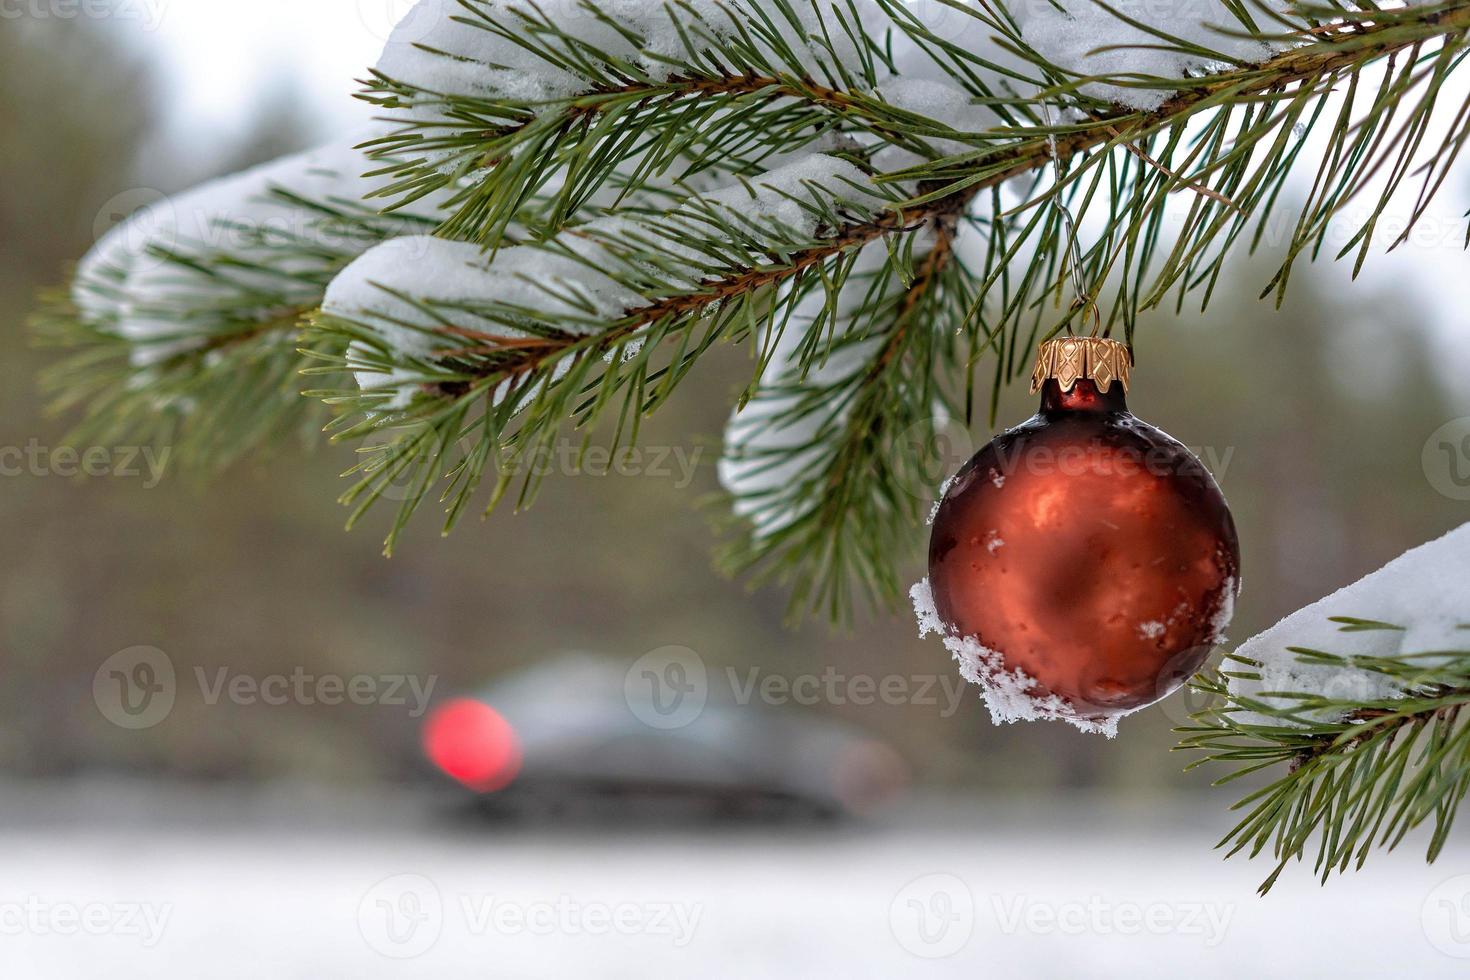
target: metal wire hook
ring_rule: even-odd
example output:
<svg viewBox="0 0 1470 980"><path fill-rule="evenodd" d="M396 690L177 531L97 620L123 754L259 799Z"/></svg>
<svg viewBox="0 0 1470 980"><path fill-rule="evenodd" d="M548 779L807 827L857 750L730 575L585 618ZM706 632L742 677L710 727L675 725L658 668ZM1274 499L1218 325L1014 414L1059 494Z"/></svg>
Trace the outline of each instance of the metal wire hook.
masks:
<svg viewBox="0 0 1470 980"><path fill-rule="evenodd" d="M1072 281L1075 295L1073 307L1091 311L1094 321L1091 336L1097 337L1102 327L1100 312L1088 288L1082 272L1082 259L1074 217L1062 198L1061 188L1065 175L1060 159L1055 134L1051 131L1054 124L1050 103L1042 99L1041 106L1048 130L1046 138L1053 169L1056 188L1052 201L1061 216L1067 237L1066 261ZM1069 320L1067 331L1069 335L1074 333Z"/></svg>

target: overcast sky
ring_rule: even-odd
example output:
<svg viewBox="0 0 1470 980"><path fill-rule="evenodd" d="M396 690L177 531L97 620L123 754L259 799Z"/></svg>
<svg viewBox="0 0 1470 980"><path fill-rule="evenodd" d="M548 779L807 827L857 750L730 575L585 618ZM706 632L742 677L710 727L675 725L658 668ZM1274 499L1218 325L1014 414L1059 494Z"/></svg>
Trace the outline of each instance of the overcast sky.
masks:
<svg viewBox="0 0 1470 980"><path fill-rule="evenodd" d="M298 78L306 101L336 123L346 127L360 110L352 97L356 79L376 60L393 21L412 4L407 0L118 0L120 12L135 14L118 26L166 65L171 82L167 96L178 121L192 129L228 129L241 124L255 95L279 88L282 78Z"/></svg>

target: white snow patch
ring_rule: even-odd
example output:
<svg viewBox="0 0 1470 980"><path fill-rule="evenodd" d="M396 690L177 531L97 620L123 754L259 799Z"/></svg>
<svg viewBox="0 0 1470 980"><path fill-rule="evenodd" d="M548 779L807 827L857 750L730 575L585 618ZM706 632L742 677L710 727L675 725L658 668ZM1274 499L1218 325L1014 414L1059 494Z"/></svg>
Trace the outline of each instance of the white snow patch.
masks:
<svg viewBox="0 0 1470 980"><path fill-rule="evenodd" d="M81 261L72 287L73 298L84 316L135 343L130 356L136 366L147 366L205 344L223 324L222 310L237 318L244 309L266 322L298 306L314 305L321 289L306 278L307 273L329 269L328 261L287 247L301 242L348 254L367 248L373 240L312 209L278 196L282 190L310 202L346 205L358 201L378 185L359 176L371 166L353 145L369 134L361 133L230 176L214 180L136 212L105 234ZM159 251L186 256L209 271L199 272L161 258ZM437 199L430 196L411 209L412 214L428 214Z"/></svg>
<svg viewBox="0 0 1470 980"><path fill-rule="evenodd" d="M1238 579L1231 577L1226 581L1222 595L1221 604L1211 621L1209 637L1212 645L1219 646L1227 643L1226 631L1234 616L1236 599L1241 587Z"/></svg>
<svg viewBox="0 0 1470 980"><path fill-rule="evenodd" d="M519 35L532 35L526 21L548 21L583 44L577 55L596 64L599 52L607 60L597 67L607 68L614 59L633 65L655 81L668 78L672 70L665 60L689 61L688 44L701 51L708 46L701 35L721 40L737 37L739 25L758 23L753 12L764 0L683 0L675 5L639 0L598 0L599 18L588 11L581 0L479 0L470 11L460 0L420 0L392 32L375 70L397 81L435 94L485 97L526 104L555 102L592 91L596 72L558 65L490 28L493 22ZM838 61L851 68L859 65L858 48L839 27L836 12L846 13L846 0L831 0L818 10L806 3L794 4L798 24L768 10L769 24L806 67L817 68L819 47L813 39L827 34L835 45ZM886 23L880 7L871 0L857 0L861 24ZM745 35L766 57L774 57L776 47L758 30ZM537 43L560 50L559 43L535 34Z"/></svg>
<svg viewBox="0 0 1470 980"><path fill-rule="evenodd" d="M845 406L822 406L793 418L789 416L810 389L835 385L863 370L882 340L878 338L839 344L803 377L800 371L800 346L824 312L826 292L818 290L800 300L784 325L752 398L732 415L725 430L725 449L716 471L721 484L732 496L735 515L750 519L756 537L767 536L790 525L806 512L797 496L786 492L798 486L824 454L821 438L839 433L846 417ZM851 285L839 297L834 314L838 338L866 296L872 275L881 274L890 257L882 241L866 245L857 256ZM809 496L807 506L815 506L817 501Z"/></svg>
<svg viewBox="0 0 1470 980"><path fill-rule="evenodd" d="M1310 648L1340 656L1392 657L1411 654L1470 651L1470 599L1470 524L1466 524L1440 538L1410 550L1364 578L1292 614L1241 645L1238 655L1261 662L1260 679L1231 678L1231 693L1270 702L1277 700L1261 696L1267 691L1308 693L1355 700L1400 698L1405 692L1389 677L1364 670L1302 663L1288 647ZM1329 617L1353 617L1392 624L1406 629L1344 632ZM1255 715L1241 712L1234 716L1241 721L1257 720Z"/></svg>
<svg viewBox="0 0 1470 980"><path fill-rule="evenodd" d="M978 105L969 93L953 84L919 77L896 77L882 83L876 92L883 101L899 109L928 118L961 133L979 133L997 125L1001 120L989 106ZM935 149L948 155L955 155L976 149L975 145L951 139L930 137Z"/></svg>
<svg viewBox="0 0 1470 980"><path fill-rule="evenodd" d="M936 519L940 508L959 475L958 470L944 480L938 489L937 497L934 501L925 524L932 526Z"/></svg>
<svg viewBox="0 0 1470 980"><path fill-rule="evenodd" d="M1021 669L1008 667L1002 653L986 647L973 637L960 637L949 629L938 614L927 577L914 585L910 593L921 636L936 633L958 663L961 676L978 687L996 725L1026 721L1064 721L1084 732L1116 737L1119 715L1099 720L1080 716L1069 702L1055 694L1043 696L1031 693L1038 683Z"/></svg>
<svg viewBox="0 0 1470 980"><path fill-rule="evenodd" d="M1218 0L1113 0L1111 6L1136 21L1208 50L1215 56L1169 49L1161 38L1124 21L1091 0L1062 0L1062 10L1045 1L1026 5L1020 19L1024 40L1051 63L1084 76L1101 76L1122 79L1140 75L1180 80L1235 62L1255 64L1269 58L1275 49L1266 43L1227 36L1222 31L1241 31L1241 22ZM1165 89L1133 87L1093 81L1080 88L1084 94L1147 112L1159 108L1173 92ZM1285 30L1261 11L1248 5L1259 29L1278 32ZM1262 0L1264 6L1278 13L1290 13L1291 0Z"/></svg>

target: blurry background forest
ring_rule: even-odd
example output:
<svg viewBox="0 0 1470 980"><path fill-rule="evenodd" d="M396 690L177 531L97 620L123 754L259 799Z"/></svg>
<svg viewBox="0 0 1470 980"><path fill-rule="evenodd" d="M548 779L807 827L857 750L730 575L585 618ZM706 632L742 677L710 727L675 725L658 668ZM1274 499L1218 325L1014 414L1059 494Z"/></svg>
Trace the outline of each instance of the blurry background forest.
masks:
<svg viewBox="0 0 1470 980"><path fill-rule="evenodd" d="M875 616L844 632L815 623L787 629L780 590L747 591L712 570L710 512L695 505L716 489L713 464L729 400L751 369L745 351L730 349L646 429L646 442L698 453L699 469L688 487L677 476L557 475L529 513L500 512L441 541L425 519L391 561L380 556L380 524L343 534L339 473L352 463L350 447L290 447L207 482L17 475L0 480L5 561L0 566L0 763L11 776L46 778L117 772L205 781L287 779L353 783L418 777L412 718L359 706L262 708L182 699L165 725L123 733L101 718L90 696L92 673L113 652L143 643L165 649L182 671L397 673L436 675L443 695L564 650L585 650L626 661L669 643L694 648L712 669L883 675L948 673L940 645L919 640L907 613ZM1255 298L1271 271L1264 262L1239 262L1205 314L1153 315L1141 329L1134 411L1207 454L1235 510L1245 556L1245 591L1232 634L1238 640L1466 518L1466 504L1435 492L1420 463L1425 438L1446 420L1470 413L1470 313L1391 273L1348 286L1341 267L1300 266L1283 310ZM245 100L251 107L229 128L193 134L168 115L176 96L143 35L100 21L20 18L0 33L0 320L0 445L59 444L67 422L47 415L35 378L53 354L31 349L25 323L38 287L58 284L99 233L141 201L137 187L166 193L315 142L342 120L321 117L290 76ZM1207 779L1182 774L1169 731L1188 706L1156 707L1123 723L1124 738L1109 743L1054 725L995 728L969 691L953 718L934 706L829 704L817 707L884 736L911 761L919 786L992 792L1091 789L1121 795L1204 793ZM1002 397L1002 425L1030 415L1032 398L1018 385ZM971 433L977 447L989 438L980 419ZM914 577L925 530L915 528Z"/></svg>

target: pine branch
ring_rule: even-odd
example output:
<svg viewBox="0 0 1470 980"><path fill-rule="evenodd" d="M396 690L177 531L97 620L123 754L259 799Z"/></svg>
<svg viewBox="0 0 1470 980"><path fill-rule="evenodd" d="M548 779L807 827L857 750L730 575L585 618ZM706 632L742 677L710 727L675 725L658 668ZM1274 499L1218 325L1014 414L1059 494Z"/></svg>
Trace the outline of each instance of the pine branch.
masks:
<svg viewBox="0 0 1470 980"><path fill-rule="evenodd" d="M385 218L348 199L309 199L281 186L253 190L239 200L221 200L191 235L165 225L146 234L138 246L126 241L135 231L121 227L78 272L70 290L47 293L31 323L37 344L70 352L41 376L42 388L52 396L51 412L82 416L66 438L77 445L168 445L179 465L197 472L216 473L250 452L292 436L311 442L326 417L321 406L301 397L296 334L305 315L315 310L328 283L367 246L428 223L408 213ZM164 204L172 213L191 216L194 206L188 195Z"/></svg>
<svg viewBox="0 0 1470 980"><path fill-rule="evenodd" d="M922 256L883 254L877 272L854 278L850 291L862 284L864 314L845 320L840 309L830 311L832 336L844 338L812 372L786 376L787 365L768 361L746 419L737 414L737 431L754 430L748 443L737 435L726 451L726 464L734 474L727 481L743 488L735 494L736 513L752 516L756 526L727 547L721 559L728 571L751 575L752 584L775 580L791 588L790 613L795 616L809 609L840 621L851 619L858 596L874 606L890 605L902 590L890 557L908 548L935 480L936 430L948 415L937 369L952 354L946 348L953 335L928 328L962 314L972 300L973 276L958 263L954 247L957 219L950 215L932 220ZM829 332L815 324L802 330L807 338Z"/></svg>
<svg viewBox="0 0 1470 980"><path fill-rule="evenodd" d="M301 397L298 373L302 364L293 339L307 308L286 308L270 319L240 326L237 331L216 333L198 346L142 367L135 363L135 346L127 339L89 321L62 292L45 295L43 308L31 320L38 345L64 348L71 353L42 373L41 387L52 395L51 413L81 415L64 438L69 446L168 446L171 458L188 470L215 473L227 468L246 454L293 437L310 444L325 417L320 406Z"/></svg>
<svg viewBox="0 0 1470 980"><path fill-rule="evenodd" d="M1442 852L1459 805L1470 788L1470 658L1470 649L1407 654L1395 657L1343 657L1308 649L1290 648L1304 662L1391 679L1404 696L1370 699L1333 697L1322 693L1266 691L1249 697L1231 688L1231 678L1260 681L1260 663L1232 655L1223 669L1199 676L1191 686L1214 701L1210 708L1194 716L1196 725L1177 729L1183 735L1178 749L1206 753L1188 768L1216 762L1235 765L1235 771L1215 782L1219 785L1267 769L1277 773L1270 783L1245 795L1233 808L1247 814L1220 843L1232 855L1245 851L1253 858L1268 848L1278 864L1259 889L1266 893L1291 861L1303 859L1315 838L1314 870L1324 882L1334 873L1362 867L1375 846L1392 850L1417 826L1433 824L1425 858L1432 863ZM1402 629L1391 624L1338 619L1345 631Z"/></svg>
<svg viewBox="0 0 1470 980"><path fill-rule="evenodd" d="M532 4L499 8L479 0L459 0L466 14L453 19L471 32L494 36L535 56L541 70L578 80L574 95L559 97L479 95L431 90L376 70L360 97L386 111L395 131L367 145L373 155L394 160L383 172L396 179L377 194L403 204L461 181L470 185L452 197L442 235L497 247L511 221L529 223L522 209L527 198L556 185L541 221L545 234L555 233L608 182L618 180L614 205L667 176L684 184L702 173L753 175L777 153L814 142L833 129L833 118L860 116L867 103L849 90L876 86L878 66L861 24L845 15L842 2L823 4L783 0L733 0L710 19L686 3L650 4L645 18L657 20L659 10L679 32L681 55L635 58L608 53L603 43L588 41ZM583 0L571 19L628 34L628 29L589 0ZM822 36L793 37L792 27L801 23L800 9L814 12ZM849 44L860 52L855 67L837 56L837 48ZM888 139L914 143L898 129L883 129ZM425 45L423 51L453 61L453 56Z"/></svg>
<svg viewBox="0 0 1470 980"><path fill-rule="evenodd" d="M869 62L839 90L830 58L825 80L806 73L799 54L788 48L775 64L743 38L738 45L708 29L699 38L721 54L706 60L695 43L656 80L640 65L591 51L575 33L543 18L498 28L595 89L543 105L436 95L436 109L478 124L467 128L437 116L381 145L404 157L415 140L433 139L490 170L469 180L441 234L488 244L487 267L494 274L500 226L524 212L518 204L564 171L564 190L527 225L560 256L577 258L556 242L590 234L563 220L566 201L589 202L604 180L618 179L618 195L652 192L651 176L677 159L695 169L732 140L759 139L760 152L730 165L740 175L764 158L809 146L812 132L836 131L860 138L838 151L888 193L888 204L870 214L825 213L809 241L706 221L675 231L676 248L646 233L665 204L620 202L611 212L643 222L643 235L589 233L617 259L596 269L639 300L620 315L599 316L575 288L549 291L567 313L551 316L527 303L468 306L405 293L407 326L443 341L411 367L423 405L406 420L383 421L381 392L324 392L338 406L360 405L366 414L338 436L356 438L386 424L430 425L438 436L406 439L369 470L352 500L371 500L404 459L457 443L446 422L489 434L466 455L471 479L453 481L446 497L452 522L488 459L526 451L568 418L585 427L618 402L619 438L663 399L711 344L780 329L815 282L833 309L866 283L849 281L854 253L882 239L893 255L911 253L916 231L963 222L987 239L983 267L959 289L969 304L936 311L948 338L914 366L927 377L996 353L996 387L1026 368L1026 353L1037 339L1059 330L1081 311L1062 299L1064 230L1050 199L1105 206L1105 227L1083 260L1089 281L1120 281L1108 328L1122 317L1131 339L1133 318L1178 282L1181 291L1216 277L1226 245L1254 218L1264 222L1305 136L1292 131L1311 106L1374 60L1410 51L1414 67L1355 120L1346 108L1336 127L1341 140L1378 140L1342 170L1360 175L1398 141L1388 133L1390 99L1441 83L1462 53L1470 9L1463 1L1435 11L1357 13L1336 9L1299 44L1263 62L1169 83L1179 91L1152 112L1101 106L1086 95L1089 77L1053 81L1029 101L973 79L961 83L1018 122L967 133L884 101ZM807 486L821 505L804 521L733 549L728 561L795 584L796 601L845 613L851 582L870 595L893 593L891 550L905 541L892 488L879 464L855 486L833 495L830 482ZM1182 187L1196 196L1184 233L1165 257L1154 253L1169 193ZM809 372L843 330L820 317L797 344L800 371ZM453 171L443 157L425 153L401 169L414 194ZM1297 231L1292 256L1347 202L1341 193L1317 200ZM1087 114L1056 126L1030 122L1036 98L1077 101ZM741 101L757 97L807 120L770 139L758 111ZM881 392L888 412L932 417L933 406L909 406L880 369L862 390ZM875 153L895 131L912 137L907 165L884 172ZM846 474L883 439L838 438L848 448L827 461ZM371 347L375 330L350 318L323 318L320 328ZM630 372L581 369L632 343L643 345ZM395 378L404 368L381 340L368 370ZM845 546L839 536L871 517L873 548ZM987 20L1017 52L1037 61L1020 34L994 18ZM1434 103L1425 95L1398 130L1421 129ZM497 130L479 126L488 105L518 117ZM488 398L497 421L482 426L466 403ZM1001 192L1028 176L1035 183L1018 207ZM412 493L390 531L389 547L422 496ZM895 14L895 24L918 44L936 40ZM1045 178L1055 156L1072 164L1062 182ZM648 361L658 343L676 344L668 363ZM950 46L951 61L995 67ZM965 371L963 403L966 418L975 393ZM425 94L402 89L394 97L411 106ZM1043 62L1034 65L1042 79L1066 73ZM650 374L660 379L656 397L641 390ZM1437 38L1441 53L1426 61L1424 43ZM1201 134L1184 139L1197 116L1206 119ZM875 417L869 402L858 399L859 416ZM738 238L734 252L710 242ZM460 461L433 464L455 474ZM535 410L513 422L521 403ZM897 261L889 274L912 275Z"/></svg>
<svg viewBox="0 0 1470 980"><path fill-rule="evenodd" d="M1182 90L1153 112L1097 110L1079 122L1050 127L1030 123L965 134L930 119L918 155L929 160L879 177L907 187L922 183L930 189L905 203L921 221L927 204L941 202L939 210L963 210L983 192L1047 167L1053 155L1084 161L1067 182L1026 203L1033 213L1056 194L1075 194L1091 172L1090 199L1114 150L1140 154L1144 162L1113 185L1106 227L1088 258L1089 277L1098 282L1119 264L1121 250L1140 276L1152 253L1160 214L1171 190L1197 188L1221 207L1196 207L1152 287L1121 292L1111 311L1131 328L1138 311L1161 302L1170 286L1214 282L1228 247L1257 219L1257 244L1290 163L1294 162L1307 133L1289 135L1319 98L1372 62L1444 38L1443 53L1427 81L1436 87L1462 54L1470 9L1460 2L1441 9L1359 15L1335 8L1339 20L1313 28L1310 41L1257 65L1169 84ZM639 171L659 169L684 153L700 159L737 142L742 131L722 130L702 145L698 136L723 112L764 133L764 122L707 96L723 90L742 97L784 94L832 115L830 125L887 139L915 118L866 93L838 94L808 78L752 75L753 65L742 72L711 78L689 73L621 96L659 120L656 124L643 116L575 128L562 124L555 110L534 117L539 125L558 129L558 151L516 155L509 146L478 146L482 131L450 132L475 146L475 159L493 158L503 167L529 154L537 159L534 175L493 171L484 174L463 209L445 224L444 233L493 245L526 190L553 178L561 153L580 158L598 156L605 170L617 159L637 156L640 137L662 141L666 151ZM1198 173L1185 175L1169 159L1191 118L1207 112L1217 115L1209 140L1220 155ZM1276 283L1283 291L1291 260L1314 241L1320 244L1328 220L1349 202L1339 193L1304 212L1288 248L1288 261ZM1389 105L1408 93L1401 85L1372 107L1366 120L1339 119L1339 136L1374 134ZM701 114L687 119L644 98L655 94L693 101ZM578 120L605 107L596 94L569 100L561 109ZM1022 289L997 317L1011 321L1032 308L1036 293ZM417 180L446 181L443 162L433 157L434 167L417 162L403 169ZM1086 79L1040 87L1035 99L1075 97ZM975 149L934 159L939 135L980 144ZM578 200L587 200L602 179L596 173L568 178ZM1043 258L1054 254L1054 239L1013 238L1012 253L1035 245ZM1204 183L1212 174L1250 191L1242 202ZM1148 154L1149 139L1168 131L1168 154ZM808 134L780 147L790 153L824 131L815 121ZM400 134L378 148L402 154L413 136ZM1418 128L1433 105L1423 101L1404 128ZM1249 123L1234 132L1227 128L1233 110L1243 110ZM1419 202L1420 212L1443 176L1442 165ZM895 19L921 43L927 40L921 27ZM998 209L991 220L1002 224L1014 216L1015 209ZM541 24L566 45L576 46L576 38ZM1256 107L1287 103L1287 112L1257 113ZM619 63L614 79L638 72L637 67ZM1250 159L1276 133L1263 159ZM777 78L778 94L763 86L767 78ZM1014 98L1012 108L1026 114L1028 106ZM1391 194L1385 192L1373 216L1381 211ZM1042 64L1039 76L1060 71ZM1185 161L1191 165L1202 156L1198 149ZM1424 83L1424 76L1410 74L1408 82ZM1017 34L1006 41L1024 47ZM1449 159L1459 144L1441 152ZM777 148L767 143L765 160ZM1358 173L1349 167L1341 181ZM493 207L482 198L493 192Z"/></svg>
<svg viewBox="0 0 1470 980"><path fill-rule="evenodd" d="M715 341L768 330L815 288L834 301L851 271L834 261L844 252L904 225L898 212L876 209L885 202L855 169L832 162L838 177L827 181L801 180L798 189L782 190L789 177L723 198L692 198L676 211L633 213L610 224L585 225L548 242L522 246L517 260L560 263L561 276L515 274L503 280L488 279L484 296L468 302L438 303L401 296L381 282L367 281L361 310L332 309L315 324L322 335L354 345L345 359L322 354L314 374L369 370L388 375L401 368L382 332L414 331L444 341L432 356L413 362L415 394L406 414L383 414L380 395L367 391L316 391L338 405L355 404L365 411L358 422L338 430L335 439L357 440L386 427L405 432L403 438L375 449L376 459L346 499L371 504L410 466L430 465L454 475L445 496L452 526L492 460L513 476L516 462L549 443L565 419L588 429L620 399L618 438L636 435L636 422L666 400L694 363ZM609 324L600 319L582 284L587 279L646 297ZM782 206L798 208L811 231L747 214L746 210ZM388 548L427 492L427 486L405 499L389 535ZM388 294L402 301L392 314L373 314L371 296ZM426 459L467 437L472 444L444 461ZM528 477L519 499L528 502L536 480ZM492 508L507 490L503 478L492 496ZM503 252L488 267L492 271L509 261ZM511 289L529 294L522 301L505 298ZM674 349L661 361L663 343Z"/></svg>
<svg viewBox="0 0 1470 980"><path fill-rule="evenodd" d="M370 233L350 248L319 249L305 236L222 254L158 250L178 279L94 281L101 310L52 309L43 332L85 350L50 377L64 405L85 404L96 433L192 425L199 454L226 459L302 418L283 379L294 356L314 375L351 375L351 385L320 389L334 439L368 440L349 501L354 521L392 488L405 488L387 545L437 486L451 527L493 470L492 506L508 493L516 463L570 423L586 432L612 419L614 442L636 439L638 428L716 344L752 340L761 351L754 401L777 338L790 331L794 376L777 382L798 404L840 406L805 448L815 462L806 502L784 499L793 520L734 547L731 562L793 585L797 602L844 614L856 595L893 596L895 557L913 537L917 460L904 458L894 433L929 437L941 413L972 420L980 365L992 355L991 418L1002 386L1027 370L1033 345L1096 309L1132 343L1139 312L1194 294L1207 303L1234 246L1282 245L1283 265L1266 290L1283 296L1295 259L1320 253L1330 224L1352 214L1357 228L1343 251L1360 267L1390 200L1404 191L1422 217L1470 137L1470 101L1451 105L1446 84L1470 48L1470 1L1394 9L1336 4L1283 8L1221 0L1215 32L1133 16L1096 0L1067 5L1103 35L1097 50L1079 54L1034 25L1067 13L1037 10L1020 26L997 0L944 0L968 24L963 35L940 36L904 0L686 0L603 8L594 0L438 0L424 8L443 15L417 43L395 38L362 93L388 120L365 145L377 168L333 206ZM1279 242L1285 185L1312 133L1328 136L1310 192ZM1070 236L1056 203L1065 202L1087 230L1079 271L1092 303L1073 305L1066 267ZM828 177L741 199L738 192L816 162ZM293 356L282 323L320 301L306 351ZM868 367L835 379L821 369L839 351ZM1114 26L1137 56L1115 57ZM865 251L888 259L855 275ZM156 308L126 322L140 295ZM521 482L518 503L533 498L535 476ZM1179 233L1163 230L1187 201ZM240 385L272 393L258 404ZM963 256L951 233L973 239ZM920 243L939 228L939 249Z"/></svg>

